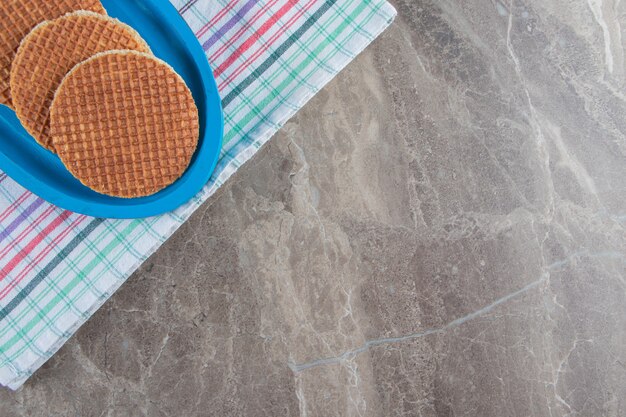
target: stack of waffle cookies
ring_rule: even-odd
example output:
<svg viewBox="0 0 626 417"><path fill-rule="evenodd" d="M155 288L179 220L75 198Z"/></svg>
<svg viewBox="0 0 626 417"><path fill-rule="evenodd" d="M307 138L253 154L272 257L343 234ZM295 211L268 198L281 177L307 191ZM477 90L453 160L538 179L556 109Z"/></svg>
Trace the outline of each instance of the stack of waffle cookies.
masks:
<svg viewBox="0 0 626 417"><path fill-rule="evenodd" d="M199 136L199 120L197 107L185 82L167 63L153 56L148 45L135 30L116 19L107 16L105 10L98 0L1 0L0 9L0 103L13 108L24 127L40 145L57 154L69 171L86 186L99 193L122 198L131 198L152 195L176 181L187 169L197 145Z"/></svg>

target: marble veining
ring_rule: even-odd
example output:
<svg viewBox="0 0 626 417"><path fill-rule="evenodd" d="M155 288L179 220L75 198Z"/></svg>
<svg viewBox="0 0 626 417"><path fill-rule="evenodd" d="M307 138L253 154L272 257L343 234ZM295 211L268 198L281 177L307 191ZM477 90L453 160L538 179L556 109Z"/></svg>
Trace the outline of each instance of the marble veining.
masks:
<svg viewBox="0 0 626 417"><path fill-rule="evenodd" d="M0 416L536 416L625 416L626 412L626 117L624 35L626 3L619 0L393 0L399 14L395 23L321 92L168 241L18 393L0 389Z"/></svg>
<svg viewBox="0 0 626 417"><path fill-rule="evenodd" d="M342 363L346 360L359 354L367 351L372 347L382 345L407 341L445 331L453 327L461 325L469 321L491 312L494 308L530 290L534 289L547 282L550 276L549 271L564 266L577 257L585 255L591 258L613 258L626 263L626 259L620 252L605 252L596 254L580 253L576 253L571 255L565 259L556 261L546 267L547 271L538 279L528 284L522 288L498 299L490 304L478 310L456 319L439 328L429 329L416 333L396 337L367 340L363 346L334 357L314 360L301 364L289 363L289 366L295 374L314 367L328 365L337 365Z"/></svg>

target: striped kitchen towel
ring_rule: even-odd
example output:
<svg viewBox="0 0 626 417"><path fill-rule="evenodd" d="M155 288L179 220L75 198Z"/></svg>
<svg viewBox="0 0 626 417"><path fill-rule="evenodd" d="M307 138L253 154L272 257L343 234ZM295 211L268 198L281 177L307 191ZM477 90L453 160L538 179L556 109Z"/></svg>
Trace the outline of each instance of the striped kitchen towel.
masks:
<svg viewBox="0 0 626 417"><path fill-rule="evenodd" d="M0 384L16 389L63 345L66 341L173 232L318 91L388 26L395 15L395 10L384 0L171 0L196 34L213 68L223 101L225 120L224 150L213 177L200 194L186 205L167 215L139 220L116 220L92 218L61 210L32 195L0 172Z"/></svg>

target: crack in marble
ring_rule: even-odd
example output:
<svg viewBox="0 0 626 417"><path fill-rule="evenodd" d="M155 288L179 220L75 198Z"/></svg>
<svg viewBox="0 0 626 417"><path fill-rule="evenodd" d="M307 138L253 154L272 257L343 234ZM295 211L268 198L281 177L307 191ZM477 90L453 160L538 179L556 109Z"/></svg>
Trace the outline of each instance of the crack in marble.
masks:
<svg viewBox="0 0 626 417"><path fill-rule="evenodd" d="M398 337L382 338L366 341L364 345L356 349L345 352L338 356L320 359L301 364L289 363L288 365L295 374L311 368L328 365L339 364L345 361L369 350L370 348L382 345L402 342L416 339L435 334L442 333L451 328L459 326L491 311L498 306L507 302L539 286L547 281L549 275L546 273L539 279L530 283L518 290L503 297L480 309L452 321L441 327L429 329L424 331Z"/></svg>
<svg viewBox="0 0 626 417"><path fill-rule="evenodd" d="M549 281L550 275L550 271L557 269L570 263L575 259L584 256L591 258L608 258L621 260L626 262L626 257L619 252L613 251L607 251L595 253L590 253L587 251L578 251L563 259L556 261L545 267L546 271L542 274L540 278L530 283L518 290L508 294L502 297L482 308L449 322L443 326L438 328L433 328L403 336L375 339L366 341L361 347L347 351L337 356L319 359L304 363L298 364L291 361L287 363L289 367L296 374L309 369L322 366L340 364L359 355L369 350L370 348L388 344L393 344L418 339L430 335L443 333L451 328L458 327L470 321L480 317L490 312L499 306L530 291Z"/></svg>
<svg viewBox="0 0 626 417"><path fill-rule="evenodd" d="M604 0L601 9L609 30L614 69L608 74L602 32L585 0L496 0L481 2L446 0L392 0L400 14L394 25L304 109L194 215L20 392L0 391L0 416L94 415L343 416L421 415L426 416L626 416L622 399L626 397L626 301L626 205L624 183L626 144L624 52L619 29L626 26L626 1ZM363 352L294 374L291 367L357 350L373 338ZM491 303L545 276L545 282L488 310ZM399 337L431 330L432 336L416 339Z"/></svg>

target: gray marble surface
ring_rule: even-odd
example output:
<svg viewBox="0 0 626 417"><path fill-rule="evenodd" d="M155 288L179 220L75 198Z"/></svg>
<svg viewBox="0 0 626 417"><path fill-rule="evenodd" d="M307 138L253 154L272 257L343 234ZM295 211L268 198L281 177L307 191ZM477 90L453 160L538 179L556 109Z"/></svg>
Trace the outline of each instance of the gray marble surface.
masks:
<svg viewBox="0 0 626 417"><path fill-rule="evenodd" d="M126 285L17 393L0 389L0 416L536 416L626 416L626 105L625 76L626 2L615 0L395 0L400 16L390 29L330 84L128 281Z"/></svg>

